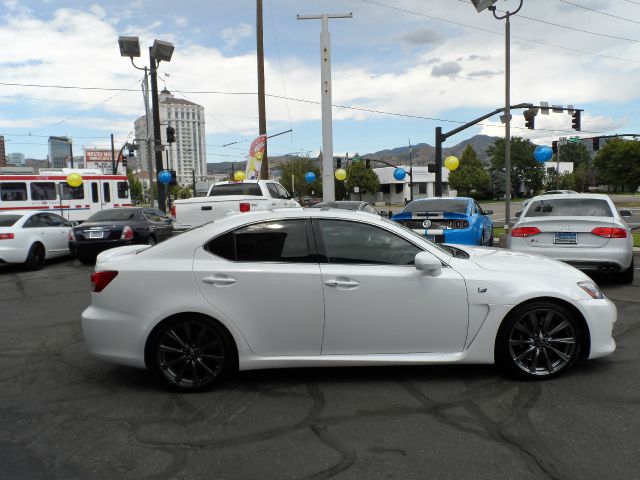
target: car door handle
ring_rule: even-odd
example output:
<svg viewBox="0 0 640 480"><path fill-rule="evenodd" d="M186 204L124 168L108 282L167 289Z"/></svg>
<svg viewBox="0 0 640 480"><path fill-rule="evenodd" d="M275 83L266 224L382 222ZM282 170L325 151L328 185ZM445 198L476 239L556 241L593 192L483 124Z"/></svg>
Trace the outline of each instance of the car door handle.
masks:
<svg viewBox="0 0 640 480"><path fill-rule="evenodd" d="M238 281L234 278L226 276L209 276L204 278L201 280L205 283L217 286L226 286L234 284Z"/></svg>
<svg viewBox="0 0 640 480"><path fill-rule="evenodd" d="M334 287L339 288L344 288L351 289L359 286L359 282L354 280L338 279L331 279L326 281L325 280L325 285Z"/></svg>

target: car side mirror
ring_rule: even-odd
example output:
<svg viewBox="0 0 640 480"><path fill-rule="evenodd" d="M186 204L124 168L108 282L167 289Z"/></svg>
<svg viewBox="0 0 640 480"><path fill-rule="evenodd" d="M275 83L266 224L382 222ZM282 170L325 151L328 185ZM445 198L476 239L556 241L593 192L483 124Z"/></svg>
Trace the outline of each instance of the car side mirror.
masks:
<svg viewBox="0 0 640 480"><path fill-rule="evenodd" d="M291 198L294 199L299 199L300 197L299 193L294 191L291 194Z"/></svg>
<svg viewBox="0 0 640 480"><path fill-rule="evenodd" d="M484 215L487 216L489 215L493 215L493 210L484 210Z"/></svg>
<svg viewBox="0 0 640 480"><path fill-rule="evenodd" d="M632 211L627 209L622 209L624 210L620 210L619 212L621 216L627 218L632 216L633 215Z"/></svg>
<svg viewBox="0 0 640 480"><path fill-rule="evenodd" d="M519 217L518 218L522 215L522 211L518 211L515 213L515 217Z"/></svg>
<svg viewBox="0 0 640 480"><path fill-rule="evenodd" d="M76 227L76 226L80 225L80 222L73 220L75 221L70 221L70 223L72 227Z"/></svg>
<svg viewBox="0 0 640 480"><path fill-rule="evenodd" d="M380 212L381 217L383 217L387 218L388 216L387 212L385 211L381 211L383 212Z"/></svg>
<svg viewBox="0 0 640 480"><path fill-rule="evenodd" d="M442 264L438 258L428 252L421 252L416 255L415 260L415 267L416 269L425 273L430 276L436 277L440 275L442 271Z"/></svg>

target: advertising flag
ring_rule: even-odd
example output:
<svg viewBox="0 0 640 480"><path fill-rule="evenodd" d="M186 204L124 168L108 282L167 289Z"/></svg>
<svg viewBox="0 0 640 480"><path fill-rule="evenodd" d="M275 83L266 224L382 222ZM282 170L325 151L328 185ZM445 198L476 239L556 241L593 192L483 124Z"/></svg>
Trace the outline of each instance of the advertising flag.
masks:
<svg viewBox="0 0 640 480"><path fill-rule="evenodd" d="M251 143L246 169L246 180L255 180L259 179L262 162L266 148L267 136L265 135L260 135Z"/></svg>

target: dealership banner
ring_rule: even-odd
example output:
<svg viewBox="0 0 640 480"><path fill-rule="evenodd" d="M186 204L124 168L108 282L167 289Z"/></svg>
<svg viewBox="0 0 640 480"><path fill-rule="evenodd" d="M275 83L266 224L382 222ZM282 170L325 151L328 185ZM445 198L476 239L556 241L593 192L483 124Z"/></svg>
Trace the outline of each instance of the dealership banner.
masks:
<svg viewBox="0 0 640 480"><path fill-rule="evenodd" d="M85 168L92 169L98 169L107 174L111 174L113 170L112 157L112 151L109 149L89 149L85 148ZM123 173L122 162L123 158L120 154L118 166L119 173Z"/></svg>
<svg viewBox="0 0 640 480"><path fill-rule="evenodd" d="M247 180L254 180L259 179L262 162L266 148L267 136L265 135L259 135L252 143L250 147L249 156L247 163L245 175Z"/></svg>

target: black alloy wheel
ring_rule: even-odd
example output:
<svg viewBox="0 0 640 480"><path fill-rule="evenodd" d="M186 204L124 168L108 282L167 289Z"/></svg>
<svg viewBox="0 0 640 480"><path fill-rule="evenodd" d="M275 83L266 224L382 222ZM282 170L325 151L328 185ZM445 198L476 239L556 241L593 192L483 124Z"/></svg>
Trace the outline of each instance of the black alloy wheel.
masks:
<svg viewBox="0 0 640 480"><path fill-rule="evenodd" d="M557 304L545 302L537 302L518 308L512 312L502 329L497 345L497 360L511 373L521 378L536 379L546 379L555 377L569 369L580 356L583 340L582 328L572 312Z"/></svg>
<svg viewBox="0 0 640 480"><path fill-rule="evenodd" d="M209 389L226 376L232 370L234 362L234 351L227 334L218 324L205 317L195 315L176 318L162 325L156 332L152 340L149 359L152 368L166 384L175 389L188 392L203 391Z"/></svg>
<svg viewBox="0 0 640 480"><path fill-rule="evenodd" d="M46 253L45 248L41 243L37 242L30 247L27 258L25 262L25 266L30 270L38 270L42 268L45 262Z"/></svg>

